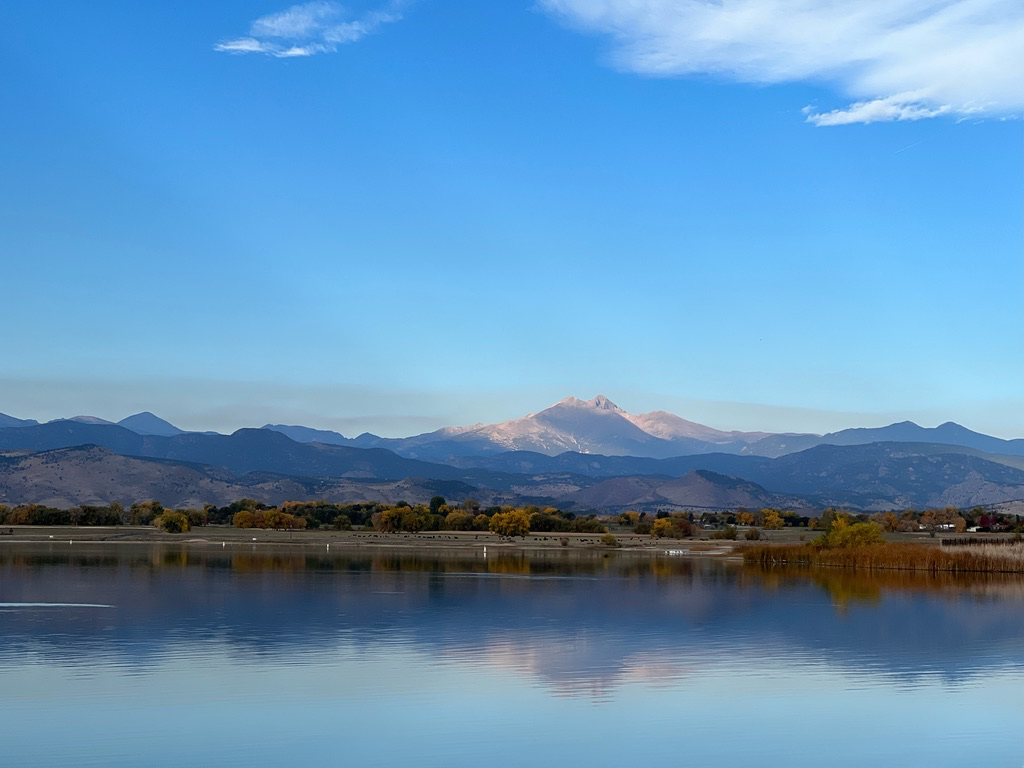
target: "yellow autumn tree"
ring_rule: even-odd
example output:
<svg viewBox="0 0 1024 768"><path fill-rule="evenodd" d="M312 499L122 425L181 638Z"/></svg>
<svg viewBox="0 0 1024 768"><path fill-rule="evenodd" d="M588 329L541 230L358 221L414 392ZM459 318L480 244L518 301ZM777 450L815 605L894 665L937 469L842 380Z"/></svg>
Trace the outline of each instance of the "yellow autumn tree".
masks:
<svg viewBox="0 0 1024 768"><path fill-rule="evenodd" d="M530 523L529 516L524 510L510 509L511 510L497 513L490 518L489 530L503 537L526 536L530 530Z"/></svg>

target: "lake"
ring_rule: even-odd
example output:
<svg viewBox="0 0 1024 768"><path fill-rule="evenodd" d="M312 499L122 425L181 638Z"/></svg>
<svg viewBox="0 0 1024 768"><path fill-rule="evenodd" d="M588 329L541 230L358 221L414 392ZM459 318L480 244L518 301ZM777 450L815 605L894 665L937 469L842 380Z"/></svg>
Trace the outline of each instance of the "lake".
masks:
<svg viewBox="0 0 1024 768"><path fill-rule="evenodd" d="M328 552L243 545L53 545L0 546L0 764L14 766L346 765L359 766L749 766L1021 766L1024 762L1024 581L992 578L970 582L889 574L874 578L838 572L764 572L713 558L556 551L531 555L460 550Z"/></svg>

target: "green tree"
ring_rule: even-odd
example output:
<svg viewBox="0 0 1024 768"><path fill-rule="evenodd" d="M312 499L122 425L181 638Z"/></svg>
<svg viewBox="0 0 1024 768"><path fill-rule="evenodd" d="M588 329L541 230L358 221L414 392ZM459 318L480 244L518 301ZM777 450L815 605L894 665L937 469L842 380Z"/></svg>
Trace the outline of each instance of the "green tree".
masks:
<svg viewBox="0 0 1024 768"><path fill-rule="evenodd" d="M413 533L417 533L430 527L430 510L422 505L403 509L401 516L401 529ZM433 506L433 501L441 497L434 497L431 503Z"/></svg>
<svg viewBox="0 0 1024 768"><path fill-rule="evenodd" d="M457 530L462 531L471 530L473 526L473 515L466 511L451 511L445 518L445 528L449 530Z"/></svg>
<svg viewBox="0 0 1024 768"><path fill-rule="evenodd" d="M122 524L127 524L129 519L127 511L121 503L115 501L110 504L110 509L111 513L117 516Z"/></svg>
<svg viewBox="0 0 1024 768"><path fill-rule="evenodd" d="M128 522L133 525L148 525L158 516L163 512L163 507L158 501L134 502L129 509L127 514Z"/></svg>
<svg viewBox="0 0 1024 768"><path fill-rule="evenodd" d="M628 510L620 513L618 521L621 525L628 526L635 526L639 519L639 515L636 511Z"/></svg>
<svg viewBox="0 0 1024 768"><path fill-rule="evenodd" d="M556 514L550 514L545 511L530 514L529 518L531 531L540 532L556 532L567 531L572 528L572 524L563 517Z"/></svg>
<svg viewBox="0 0 1024 768"><path fill-rule="evenodd" d="M837 516L837 511L832 507L830 507L825 510L820 519L820 527L824 529L826 532L830 531Z"/></svg>
<svg viewBox="0 0 1024 768"><path fill-rule="evenodd" d="M633 531L635 534L646 535L652 533L652 524L649 520L643 519L638 519L637 523L633 526Z"/></svg>

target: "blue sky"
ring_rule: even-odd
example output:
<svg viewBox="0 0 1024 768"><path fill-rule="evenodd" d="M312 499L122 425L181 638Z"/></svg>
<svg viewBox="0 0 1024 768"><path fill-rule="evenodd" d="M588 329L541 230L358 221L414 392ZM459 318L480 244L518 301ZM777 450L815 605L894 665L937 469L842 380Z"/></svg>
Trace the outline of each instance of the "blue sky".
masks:
<svg viewBox="0 0 1024 768"><path fill-rule="evenodd" d="M272 421L390 435L517 417L565 397L604 394L632 413L662 408L720 428L823 431L912 419L929 426L948 420L1004 437L1024 437L1024 45L1024 6L1000 0L866 0L861 3L786 1L553 0L483 3L422 0L404 3L12 2L1 6L0 246L5 317L0 343L0 412L38 420L87 413L115 420L145 408L187 428L228 430Z"/></svg>

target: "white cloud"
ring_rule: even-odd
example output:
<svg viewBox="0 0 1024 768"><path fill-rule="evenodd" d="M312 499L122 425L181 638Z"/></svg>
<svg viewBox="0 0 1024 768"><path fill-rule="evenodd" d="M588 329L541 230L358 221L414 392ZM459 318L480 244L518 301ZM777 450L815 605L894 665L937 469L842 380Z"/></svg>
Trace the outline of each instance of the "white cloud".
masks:
<svg viewBox="0 0 1024 768"><path fill-rule="evenodd" d="M934 107L926 106L909 96L896 96L852 103L849 107L822 113L816 112L812 107L805 107L803 111L808 117L809 121L819 126L832 126L857 123L865 123L891 121L911 121L935 117L953 111L949 105Z"/></svg>
<svg viewBox="0 0 1024 768"><path fill-rule="evenodd" d="M805 110L808 121L821 126L860 122L924 119L940 115L1010 115L1024 112L1024 3L1014 0L539 0L541 7L570 26L584 31L612 36L614 63L625 70L661 76L713 74L744 82L773 83L820 81L833 83L856 102L845 108L821 113L814 109Z"/></svg>
<svg viewBox="0 0 1024 768"><path fill-rule="evenodd" d="M290 7L284 11L262 17L253 22L250 27L251 34L256 37L271 38L300 39L314 36L325 26L334 22L341 11L335 4L325 2L312 2Z"/></svg>
<svg viewBox="0 0 1024 768"><path fill-rule="evenodd" d="M259 53L281 58L313 56L317 54L335 52L339 45L355 42L374 32L383 25L401 20L404 2L394 0L385 9L366 13L356 18L347 17L344 9L334 2L318 1L293 6L283 11L261 17L251 23L248 36L228 40L214 45L215 50L234 54Z"/></svg>
<svg viewBox="0 0 1024 768"><path fill-rule="evenodd" d="M222 51L236 53L253 53L268 52L266 44L253 38L241 38L230 41L217 45L216 49Z"/></svg>

